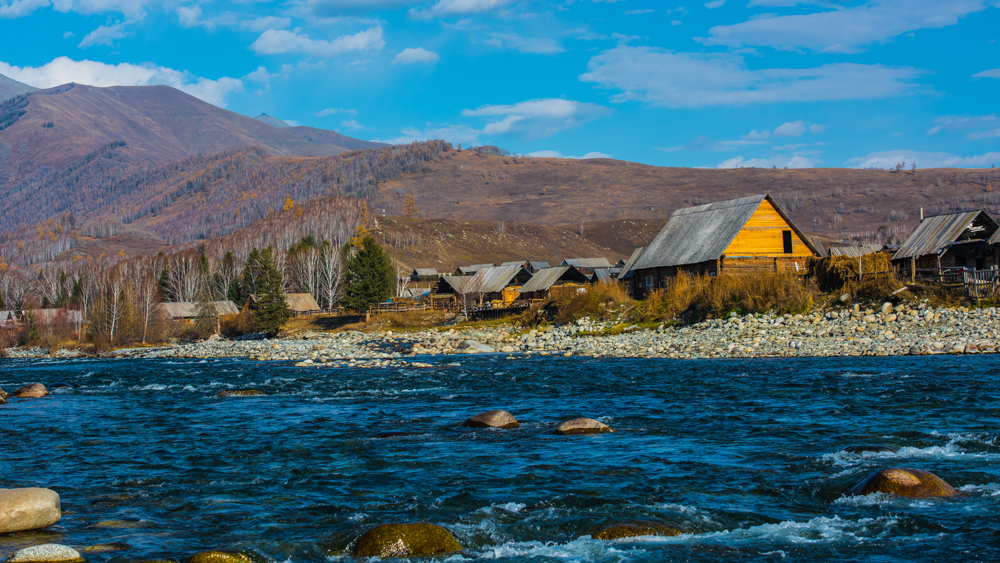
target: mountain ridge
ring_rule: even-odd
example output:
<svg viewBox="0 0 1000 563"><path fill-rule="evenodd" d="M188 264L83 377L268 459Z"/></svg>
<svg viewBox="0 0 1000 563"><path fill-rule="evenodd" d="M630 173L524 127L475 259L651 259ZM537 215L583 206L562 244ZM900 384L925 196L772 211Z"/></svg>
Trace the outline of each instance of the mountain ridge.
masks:
<svg viewBox="0 0 1000 563"><path fill-rule="evenodd" d="M0 75L0 102L4 101L17 96L30 93L38 89L34 87L20 82L1 74Z"/></svg>

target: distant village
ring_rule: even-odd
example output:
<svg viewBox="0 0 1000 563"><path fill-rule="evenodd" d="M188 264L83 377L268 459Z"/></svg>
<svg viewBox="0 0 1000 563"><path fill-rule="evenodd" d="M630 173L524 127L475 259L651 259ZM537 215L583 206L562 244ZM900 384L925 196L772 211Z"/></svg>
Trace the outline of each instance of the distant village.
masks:
<svg viewBox="0 0 1000 563"><path fill-rule="evenodd" d="M902 245L831 246L828 251L817 237L805 236L771 195L763 194L680 209L674 212L657 236L645 247L636 248L628 259L612 263L605 257L570 258L555 265L525 257L501 263L474 264L447 271L419 267L398 280L396 295L387 302L373 305L369 313L403 311L415 308L476 311L495 311L497 316L588 290L591 284L621 282L635 299L640 299L656 288L666 288L677 275L750 275L764 271L806 273L810 258L855 258L880 253L888 256L895 274L902 280L963 284L969 297L994 298L1000 286L1000 225L983 209L926 216ZM41 323L62 321L80 326L86 321L78 310L40 309L28 311L0 311L0 325L21 324L28 313ZM324 313L316 298L307 292L285 295L293 316ZM157 306L165 319L179 321L195 319L199 314L199 303L162 303ZM231 301L211 302L218 316L239 314L240 308Z"/></svg>

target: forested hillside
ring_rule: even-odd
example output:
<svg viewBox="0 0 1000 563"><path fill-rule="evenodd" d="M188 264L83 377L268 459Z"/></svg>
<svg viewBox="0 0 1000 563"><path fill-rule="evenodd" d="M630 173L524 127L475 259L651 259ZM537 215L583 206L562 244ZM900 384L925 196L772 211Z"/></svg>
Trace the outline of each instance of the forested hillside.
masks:
<svg viewBox="0 0 1000 563"><path fill-rule="evenodd" d="M191 157L158 168L135 167L128 144L111 143L61 170L49 169L14 187L0 202L0 251L10 263L27 264L48 260L73 247L75 235L106 237L128 230L153 235L173 245L229 234L280 209L295 207L319 197L337 195L366 198L374 194L379 183L419 168L450 148L443 140L377 149L367 149L324 158L293 158L269 155L262 147L234 150L207 157Z"/></svg>

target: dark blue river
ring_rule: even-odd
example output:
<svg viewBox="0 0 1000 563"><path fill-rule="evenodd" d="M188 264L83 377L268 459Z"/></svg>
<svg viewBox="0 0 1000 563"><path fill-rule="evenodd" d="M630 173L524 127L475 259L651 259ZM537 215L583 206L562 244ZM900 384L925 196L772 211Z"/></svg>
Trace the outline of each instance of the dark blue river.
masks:
<svg viewBox="0 0 1000 563"><path fill-rule="evenodd" d="M0 537L0 554L26 542L46 541L79 547L118 542L120 551L84 553L89 561L125 562L164 557L180 560L210 547L250 549L278 563L348 561L350 545L365 529L387 522L433 522L451 530L466 550L448 559L552 562L697 561L956 561L1000 559L999 356L681 361L480 357L436 358L436 369L334 370L245 361L1 361L0 385L9 392L26 382L67 382L75 387L44 398L0 405L0 487L51 487L61 495L65 516L45 533ZM931 470L965 493L963 498L916 500L875 495L845 499L841 492L877 468L896 466ZM615 520L653 520L671 523L687 533L674 537L597 542L588 536L599 523ZM503 407L519 418L522 428L506 431L459 429L465 417ZM551 433L558 422L580 416L596 418L616 429L614 434L563 437ZM899 449L899 454L845 454L844 446L874 443ZM258 387L266 397L218 399L220 389ZM376 438L377 433L413 432L412 436Z"/></svg>

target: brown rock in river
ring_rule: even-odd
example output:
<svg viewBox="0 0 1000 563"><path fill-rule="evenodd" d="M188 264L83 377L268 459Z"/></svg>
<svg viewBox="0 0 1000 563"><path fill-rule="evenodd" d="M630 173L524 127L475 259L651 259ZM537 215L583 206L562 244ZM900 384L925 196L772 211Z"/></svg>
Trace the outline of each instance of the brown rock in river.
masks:
<svg viewBox="0 0 1000 563"><path fill-rule="evenodd" d="M190 558L189 563L258 563L262 558L258 557L254 557L247 553L241 551L223 550L211 550L200 552L194 555Z"/></svg>
<svg viewBox="0 0 1000 563"><path fill-rule="evenodd" d="M217 396L221 398L230 397L264 396L264 393L255 389L234 389L232 390L224 390L219 392Z"/></svg>
<svg viewBox="0 0 1000 563"><path fill-rule="evenodd" d="M13 396L19 398L39 398L48 395L48 392L45 386L39 383L32 383L32 384L24 386L14 391Z"/></svg>
<svg viewBox="0 0 1000 563"><path fill-rule="evenodd" d="M591 534L592 539L607 540L611 540L623 538L642 536L673 536L682 534L679 530L669 525L652 522L614 522L603 525Z"/></svg>
<svg viewBox="0 0 1000 563"><path fill-rule="evenodd" d="M8 396L6 392L4 391L2 387L0 387L0 399L6 399Z"/></svg>
<svg viewBox="0 0 1000 563"><path fill-rule="evenodd" d="M42 488L21 488L17 489L0 489L0 533L7 533L41 529L57 522L61 517L60 496L54 491Z"/></svg>
<svg viewBox="0 0 1000 563"><path fill-rule="evenodd" d="M610 427L598 421L588 418L578 418L562 422L556 429L554 433L562 435L585 434L610 433L614 431Z"/></svg>
<svg viewBox="0 0 1000 563"><path fill-rule="evenodd" d="M949 497L959 495L953 487L937 476L924 470L905 468L886 468L878 471L854 485L847 491L846 496L864 495L875 493L884 493L913 498L940 497Z"/></svg>
<svg viewBox="0 0 1000 563"><path fill-rule="evenodd" d="M515 417L507 410L493 410L476 415L468 419L462 423L462 427L481 428L489 428L512 429L520 426Z"/></svg>
<svg viewBox="0 0 1000 563"><path fill-rule="evenodd" d="M424 557L438 554L458 552L463 548L448 531L442 527L427 523L414 523L412 524L386 524L370 529L359 538L353 550L354 557Z"/></svg>

